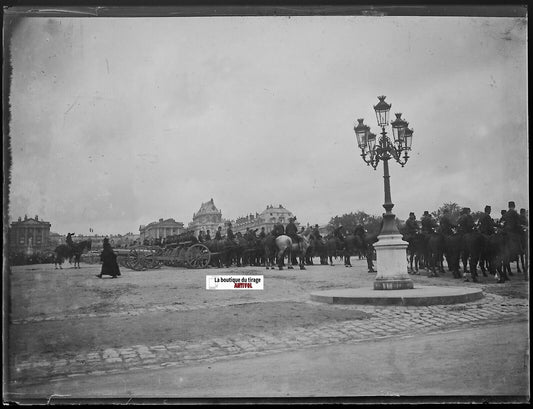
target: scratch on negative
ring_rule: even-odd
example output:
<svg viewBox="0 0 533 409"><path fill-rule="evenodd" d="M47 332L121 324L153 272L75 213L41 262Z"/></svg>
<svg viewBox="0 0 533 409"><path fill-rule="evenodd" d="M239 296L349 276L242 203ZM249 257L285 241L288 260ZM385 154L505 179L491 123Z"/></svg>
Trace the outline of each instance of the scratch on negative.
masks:
<svg viewBox="0 0 533 409"><path fill-rule="evenodd" d="M78 100L79 98L79 96L77 96L75 100L67 110L64 114L65 115L71 110Z"/></svg>
<svg viewBox="0 0 533 409"><path fill-rule="evenodd" d="M72 395L66 395L56 394L52 394L49 398L47 404L50 405L50 401L55 397L69 397Z"/></svg>

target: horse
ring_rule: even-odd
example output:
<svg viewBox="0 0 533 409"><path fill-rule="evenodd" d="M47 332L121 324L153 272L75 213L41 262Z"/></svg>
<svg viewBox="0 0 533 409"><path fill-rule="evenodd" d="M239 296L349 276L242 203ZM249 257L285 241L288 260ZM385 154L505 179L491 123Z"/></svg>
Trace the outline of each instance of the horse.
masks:
<svg viewBox="0 0 533 409"><path fill-rule="evenodd" d="M327 256L327 252L326 243L325 239L321 237L317 238L310 234L308 241L309 241L308 256L308 265L313 265L313 257L319 257L321 265L328 265Z"/></svg>
<svg viewBox="0 0 533 409"><path fill-rule="evenodd" d="M273 268L274 257L277 261L279 270L283 270L283 264L285 256L288 256L288 269L294 269L291 262L293 253L299 257L299 266L301 270L305 270L305 256L309 247L309 243L306 237L300 236L300 243L294 243L290 237L286 235L281 235L276 237L272 234L267 235L263 241L265 251L266 269Z"/></svg>
<svg viewBox="0 0 533 409"><path fill-rule="evenodd" d="M465 276L469 271L473 282L478 282L477 265L482 258L482 254L485 246L484 237L479 231L475 230L474 231L463 234L463 245L461 258L463 265ZM467 267L467 262L469 266L469 270ZM468 281L467 277L464 281Z"/></svg>
<svg viewBox="0 0 533 409"><path fill-rule="evenodd" d="M452 273L454 278L458 279L461 278L460 270L460 258L462 246L463 239L461 235L457 233L454 233L450 235L444 235L444 254L447 262L448 268Z"/></svg>
<svg viewBox="0 0 533 409"><path fill-rule="evenodd" d="M402 238L403 240L408 242L407 251L406 249L409 266L409 272L412 274L419 274L419 269L424 265L425 261L425 257L427 254L427 240L426 236L420 233L417 233L412 235L404 235Z"/></svg>
<svg viewBox="0 0 533 409"><path fill-rule="evenodd" d="M327 235L325 238L325 244L327 257L327 261L329 258L329 265L334 266L333 261L333 257L338 257L338 251L343 251L344 244L339 237L331 235Z"/></svg>
<svg viewBox="0 0 533 409"><path fill-rule="evenodd" d="M483 261L491 274L495 276L498 274L498 283L503 283L509 280L507 273L503 268L505 255L505 238L503 232L497 232L494 234L488 235L484 235L485 245L482 254ZM483 264L481 264L483 273L484 268Z"/></svg>
<svg viewBox="0 0 533 409"><path fill-rule="evenodd" d="M368 273L375 272L373 263L374 253L373 243L379 241L375 235L367 236L364 230L356 228L353 234L348 234L345 239L344 258L345 267L352 267L351 260L351 256L357 253L360 255L363 253L367 261Z"/></svg>
<svg viewBox="0 0 533 409"><path fill-rule="evenodd" d="M427 245L427 266L429 270L428 276L431 277L431 276L438 277L439 275L436 270L437 268L440 273L444 273L443 263L443 259L445 248L445 240L444 236L440 233L431 233L428 238Z"/></svg>
<svg viewBox="0 0 533 409"><path fill-rule="evenodd" d="M234 260L239 267L241 266L240 259L241 254L239 250L241 249L240 245L230 240L226 239L213 239L203 243L209 250L211 253L211 265L218 268L223 267L229 267L233 264Z"/></svg>
<svg viewBox="0 0 533 409"><path fill-rule="evenodd" d="M517 272L520 273L520 258L523 253L524 255L524 250L522 246L522 239L519 234L512 232L508 232L504 231L500 234L502 234L504 239L503 264L503 270L510 275L513 275L510 266L511 262L516 261L517 263ZM525 271L526 277L527 280L527 271Z"/></svg>
<svg viewBox="0 0 533 409"><path fill-rule="evenodd" d="M55 255L54 259L55 269L59 268L62 269L62 263L67 259L72 260L74 257L74 268L80 268L80 262L81 256L85 251L91 249L91 240L85 240L77 243L73 243L72 247L63 244L56 247L55 252L54 250Z"/></svg>
<svg viewBox="0 0 533 409"><path fill-rule="evenodd" d="M74 243L73 255L74 261L74 268L81 268L80 265L81 256L85 251L86 250L91 250L91 246L92 244L91 240L87 240L76 243Z"/></svg>
<svg viewBox="0 0 533 409"><path fill-rule="evenodd" d="M237 233L236 238L239 248L238 255L241 259L242 265L259 265L260 261L260 256L259 252L261 247L259 239L252 234L244 235Z"/></svg>
<svg viewBox="0 0 533 409"><path fill-rule="evenodd" d="M264 254L265 266L267 270L271 268L274 269L274 265L276 262L277 249L276 242L276 238L274 234L270 232L262 239L261 244L263 246ZM281 264L282 266L282 261Z"/></svg>

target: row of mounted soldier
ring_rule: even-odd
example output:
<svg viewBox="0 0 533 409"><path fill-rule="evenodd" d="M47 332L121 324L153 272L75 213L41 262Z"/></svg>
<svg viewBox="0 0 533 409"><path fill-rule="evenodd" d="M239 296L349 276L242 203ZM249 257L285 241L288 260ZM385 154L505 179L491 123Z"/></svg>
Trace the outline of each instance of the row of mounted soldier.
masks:
<svg viewBox="0 0 533 409"><path fill-rule="evenodd" d="M421 263L430 268L430 275L438 275L437 270L444 272L442 259L446 258L449 270L453 273L455 278L460 278L460 265L462 261L466 282L471 277L474 282L478 281L477 269L478 265L485 277L487 270L498 278L498 282L502 283L509 279L508 275L512 275L510 264L516 261L517 265L517 272L521 272L520 263L528 280L528 221L526 209L521 209L519 214L515 208L515 203L511 201L508 205L508 210L502 210L500 219L494 220L491 216L491 206L485 206L484 212L476 223L468 207L463 208L456 223L452 222L448 209L444 209L443 213L438 222L426 210L419 223L412 211L402 230L403 239L408 242L408 256L410 272L417 274Z"/></svg>
<svg viewBox="0 0 533 409"><path fill-rule="evenodd" d="M266 232L264 226L260 229L248 229L243 233L239 232L233 233L231 222L224 235L220 226L212 239L210 231L200 232L196 238L193 229L181 234L166 237L161 246L169 246L202 244L208 248L212 255L210 265L218 267L236 265L236 266L247 265L265 266L269 268L276 264L281 269L284 264L283 260L290 254L291 260L288 264L288 269L297 264L304 270L306 265L313 265L313 257L318 257L321 264L334 264L334 258L339 257L343 258L347 267L351 267L350 256L357 255L364 257L369 253L368 261L369 271L374 273L373 264L373 249L371 245L377 239L366 237L366 231L361 227L352 234L341 234L342 225L331 234L324 237L320 234L319 226L298 229L296 222L296 217L292 217L286 226L280 223L273 226L272 231Z"/></svg>
<svg viewBox="0 0 533 409"><path fill-rule="evenodd" d="M464 274L469 273L476 282L478 263L485 276L487 268L494 275L498 274L500 282L505 282L511 273L510 262L517 261L517 270L520 271L518 261L522 260L522 268L527 272L526 260L528 220L525 209L521 209L520 215L516 212L514 202L509 202L509 208L498 221L492 220L490 206L485 206L485 211L476 224L468 208L463 208L457 222L453 223L446 208L437 222L426 210L419 223L412 212L401 230L404 240L408 242L407 253L410 273L416 274L421 266L430 269L430 275L438 275L437 270L444 273L443 262L445 256L449 269L457 279L461 277L459 263L463 262ZM317 226L298 229L294 218L290 219L288 225L277 224L268 234L263 227L258 234L258 229L247 229L245 233L234 233L230 223L224 235L220 226L212 239L209 231L196 237L192 230L181 234L167 237L161 247L181 246L185 250L191 246L203 246L210 255L195 253L205 258L197 265L201 267L209 260L209 265L216 267L250 265L272 267L275 263L281 270L287 251L293 257L288 267L299 263L301 270L306 265L313 265L313 257L319 257L321 264L334 264L333 259L341 256L346 267L351 267L350 256L366 258L369 272L375 272L373 262L375 255L373 245L377 240L377 234L368 234L362 226L358 226L352 231L348 231L341 225L323 238ZM80 244L72 242L72 234L68 233L65 253L67 257L82 251ZM297 263L296 256L301 260Z"/></svg>

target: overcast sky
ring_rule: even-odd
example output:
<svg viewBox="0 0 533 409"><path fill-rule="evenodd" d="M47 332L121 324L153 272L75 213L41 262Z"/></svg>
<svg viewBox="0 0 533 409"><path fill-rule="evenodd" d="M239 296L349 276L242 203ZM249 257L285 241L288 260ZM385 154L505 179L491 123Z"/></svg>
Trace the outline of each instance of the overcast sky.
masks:
<svg viewBox="0 0 533 409"><path fill-rule="evenodd" d="M139 225L169 217L188 225L201 203L213 199L225 218L232 219L281 204L295 214L300 223L326 224L333 216L360 210L376 215L384 213L383 165L374 170L362 161L352 127L362 117L375 134L379 132L373 109L379 95L386 95L393 114L400 111L414 130L411 156L405 168L390 162L393 211L402 220L413 210L419 218L424 210L434 211L445 202L455 202L476 211L491 204L494 216L513 199L519 207L528 208L527 67L527 20L514 18L317 16L305 17L268 17L126 18L26 18L17 26L12 38L11 122L10 127L12 158L9 212L11 218L38 216L52 224L51 231L108 234L138 232Z"/></svg>

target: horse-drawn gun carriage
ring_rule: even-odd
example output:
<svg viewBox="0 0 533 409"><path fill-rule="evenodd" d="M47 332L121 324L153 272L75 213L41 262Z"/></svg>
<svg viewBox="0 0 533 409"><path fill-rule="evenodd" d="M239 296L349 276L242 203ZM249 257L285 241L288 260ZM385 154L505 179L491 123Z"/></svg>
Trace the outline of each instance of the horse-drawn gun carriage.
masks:
<svg viewBox="0 0 533 409"><path fill-rule="evenodd" d="M161 246L156 246L144 245L132 247L125 249L115 249L119 265L128 268L139 271L139 270L156 269L162 266L184 267L193 269L206 268L209 264L212 254L206 246L200 243L189 233L183 233Z"/></svg>

